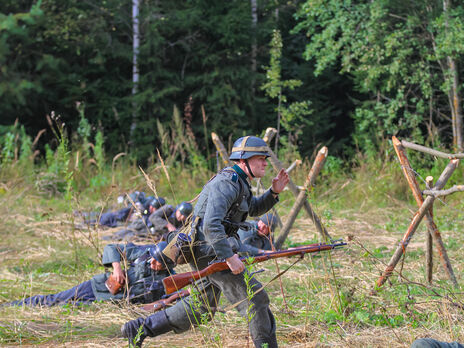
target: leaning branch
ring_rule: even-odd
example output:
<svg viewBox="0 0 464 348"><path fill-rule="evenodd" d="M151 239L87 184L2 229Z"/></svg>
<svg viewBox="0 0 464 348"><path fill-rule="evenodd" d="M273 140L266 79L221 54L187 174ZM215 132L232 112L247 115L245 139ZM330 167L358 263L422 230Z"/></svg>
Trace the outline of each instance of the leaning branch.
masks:
<svg viewBox="0 0 464 348"><path fill-rule="evenodd" d="M457 192L463 192L464 190L464 185L454 185L454 186L448 189L444 190L424 190L422 194L432 196L436 197L440 196L444 196Z"/></svg>
<svg viewBox="0 0 464 348"><path fill-rule="evenodd" d="M451 154L439 151L420 145L403 140L402 139L401 143L404 147L422 152L438 157L450 159L463 159L464 157L464 153L461 153Z"/></svg>

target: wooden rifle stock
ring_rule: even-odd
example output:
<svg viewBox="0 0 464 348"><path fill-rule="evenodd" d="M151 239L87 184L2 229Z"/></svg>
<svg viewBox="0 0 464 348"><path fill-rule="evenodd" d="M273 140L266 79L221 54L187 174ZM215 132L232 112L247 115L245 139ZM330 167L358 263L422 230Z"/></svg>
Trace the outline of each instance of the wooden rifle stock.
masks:
<svg viewBox="0 0 464 348"><path fill-rule="evenodd" d="M159 300L149 304L144 305L142 308L147 311L152 311L154 312L165 308L170 304L173 302L190 294L190 290L182 290L175 293L169 297L168 298Z"/></svg>
<svg viewBox="0 0 464 348"><path fill-rule="evenodd" d="M165 289L165 293L169 294L179 290L201 278L206 277L217 272L230 269L225 261L217 261L212 263L202 270L171 275L163 279L163 284ZM338 243L328 244L322 243L313 244L291 249L258 255L252 258L239 258L244 262L251 264L262 262L271 259L283 257L288 257L298 255L304 256L304 254L334 249L346 245L343 241Z"/></svg>

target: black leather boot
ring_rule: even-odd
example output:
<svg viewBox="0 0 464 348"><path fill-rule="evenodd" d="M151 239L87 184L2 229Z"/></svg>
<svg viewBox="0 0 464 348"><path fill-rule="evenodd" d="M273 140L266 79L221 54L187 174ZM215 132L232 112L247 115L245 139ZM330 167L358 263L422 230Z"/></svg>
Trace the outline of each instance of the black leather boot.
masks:
<svg viewBox="0 0 464 348"><path fill-rule="evenodd" d="M275 336L271 337L267 338L269 339L261 339L253 340L253 342L256 348L278 348L278 344Z"/></svg>
<svg viewBox="0 0 464 348"><path fill-rule="evenodd" d="M123 337L128 338L130 346L135 344L137 348L141 347L143 340L147 337L154 337L168 332L172 330L172 326L170 324L164 311L159 311L150 316L146 318L139 318L128 322L122 326L121 330ZM141 333L135 343L134 340L137 336L139 329L142 325Z"/></svg>
<svg viewBox="0 0 464 348"><path fill-rule="evenodd" d="M136 347L138 348L142 346L143 341L147 336L144 331L143 324L144 326L144 318L139 318L134 320L129 321L121 327L121 332L123 337L128 338L129 343L129 347ZM140 327L142 327L141 331L139 336L137 337Z"/></svg>

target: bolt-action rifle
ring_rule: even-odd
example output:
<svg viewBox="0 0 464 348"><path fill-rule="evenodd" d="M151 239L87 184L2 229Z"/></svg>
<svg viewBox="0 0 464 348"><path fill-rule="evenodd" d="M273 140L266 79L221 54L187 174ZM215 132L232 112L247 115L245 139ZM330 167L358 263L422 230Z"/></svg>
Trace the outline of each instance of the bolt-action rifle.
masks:
<svg viewBox="0 0 464 348"><path fill-rule="evenodd" d="M229 268L225 260L220 260L214 261L208 266L202 270L171 275L162 280L165 289L165 293L169 294L179 290L201 278L206 277L217 272L229 269ZM295 248L257 255L252 258L244 258L246 257L239 258L244 262L250 264L258 263L272 259L283 257L288 257L298 255L302 257L307 253L311 253L334 249L344 246L347 244L341 241L336 241L331 244L321 243L308 245Z"/></svg>
<svg viewBox="0 0 464 348"><path fill-rule="evenodd" d="M181 290L176 292L172 295L164 299L159 300L149 304L142 306L143 309L147 311L152 311L154 312L165 308L173 302L190 294L190 290Z"/></svg>

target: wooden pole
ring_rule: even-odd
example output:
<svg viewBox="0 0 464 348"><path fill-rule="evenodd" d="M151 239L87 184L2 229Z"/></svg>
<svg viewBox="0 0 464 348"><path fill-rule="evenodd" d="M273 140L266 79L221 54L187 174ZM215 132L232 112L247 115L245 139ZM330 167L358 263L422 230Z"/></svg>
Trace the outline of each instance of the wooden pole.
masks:
<svg viewBox="0 0 464 348"><path fill-rule="evenodd" d="M433 239L432 232L428 227L426 237L426 274L428 283L431 284L433 279ZM427 188L432 188L433 186L433 177L429 175L426 179L426 184ZM430 208L430 215L433 220L433 204Z"/></svg>
<svg viewBox="0 0 464 348"><path fill-rule="evenodd" d="M316 228L323 238L325 240L331 239L330 235L322 224L317 214L313 211L311 206L309 202L305 199L303 206L307 213L309 217L313 222L315 224ZM268 150L270 154L270 161L276 172L278 172L284 167L272 150L269 148ZM300 190L296 184L290 179L288 186L293 193L295 197L298 197Z"/></svg>
<svg viewBox="0 0 464 348"><path fill-rule="evenodd" d="M263 139L267 144L269 146L272 139L275 135L277 132L276 128L268 127L265 132ZM261 182L261 178L259 178L256 183L256 187L255 189L258 196L260 193L260 188L263 188L264 190L264 186ZM279 218L278 221L279 228L280 227L282 227L282 223Z"/></svg>
<svg viewBox="0 0 464 348"><path fill-rule="evenodd" d="M300 191L288 217L287 218L279 236L275 244L276 245L276 249L280 249L288 235L291 228L295 220L305 201L307 201L307 193L311 190L318 175L324 164L327 157L328 151L327 147L323 147L318 153L311 169L309 172L302 191Z"/></svg>
<svg viewBox="0 0 464 348"><path fill-rule="evenodd" d="M270 127L266 129L265 134L263 138L263 139L269 146L272 139L277 133L277 130L274 128Z"/></svg>
<svg viewBox="0 0 464 348"><path fill-rule="evenodd" d="M428 196L414 216L408 229L382 275L377 279L377 286L381 287L391 275L396 265L404 253L420 222L425 215L430 212L429 210L436 198L432 196ZM436 183L435 189L440 189L444 187L449 178L457 167L459 160L453 158L447 166Z"/></svg>
<svg viewBox="0 0 464 348"><path fill-rule="evenodd" d="M441 235L435 222L433 220L432 211L431 209L426 212L426 222L429 233L432 235L443 267L449 278L455 286L457 286L457 282L448 256L442 240ZM403 172L407 180L412 191L417 204L420 208L424 201L420 188L405 152L401 142L395 137L393 137L392 142L400 162L402 166Z"/></svg>
<svg viewBox="0 0 464 348"><path fill-rule="evenodd" d="M216 133L212 132L211 134L214 145L215 143L216 148L220 155L223 161L224 166L233 166L233 164L229 159L226 148L224 146Z"/></svg>

